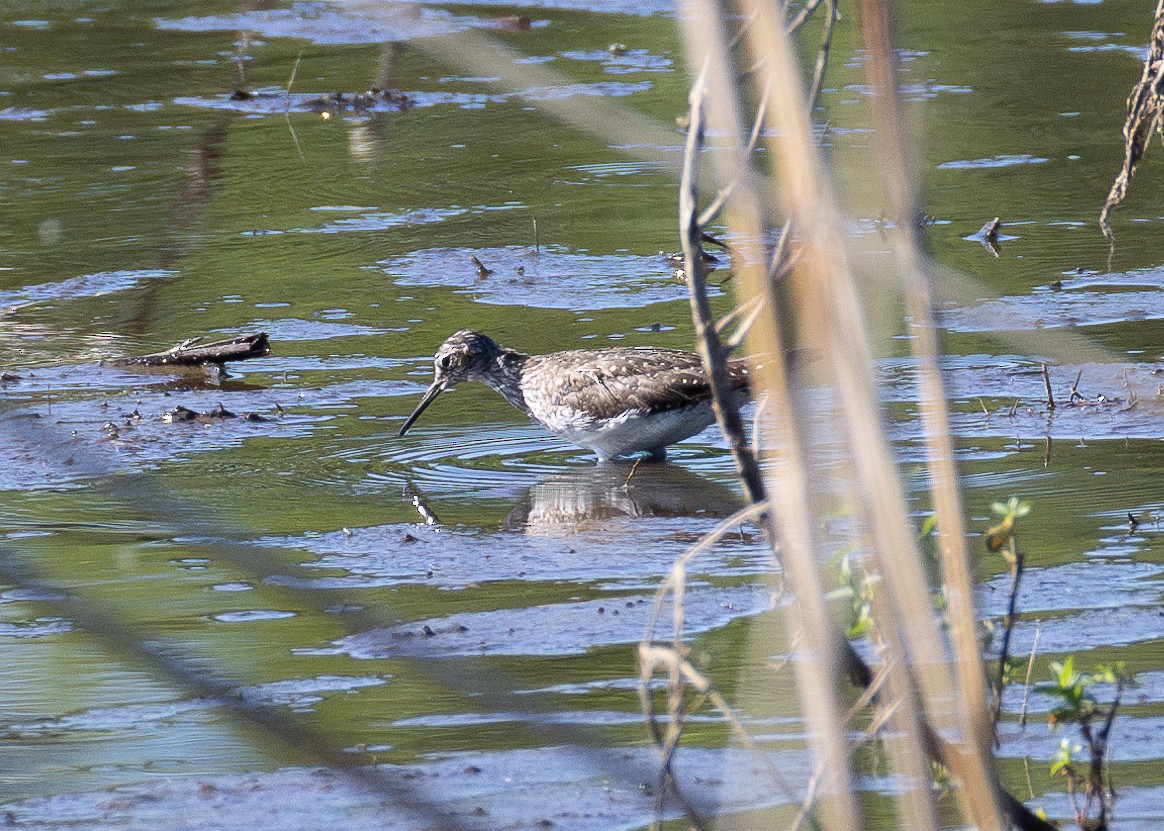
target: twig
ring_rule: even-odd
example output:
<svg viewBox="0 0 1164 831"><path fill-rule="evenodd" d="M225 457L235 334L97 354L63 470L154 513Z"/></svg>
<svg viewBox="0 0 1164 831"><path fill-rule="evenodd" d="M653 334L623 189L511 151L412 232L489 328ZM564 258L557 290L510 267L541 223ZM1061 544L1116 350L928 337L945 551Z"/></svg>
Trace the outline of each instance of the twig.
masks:
<svg viewBox="0 0 1164 831"><path fill-rule="evenodd" d="M725 700L711 686L710 682L686 660L683 639L683 602L687 565L741 523L762 516L768 508L764 502L745 507L723 521L693 545L674 563L655 596L655 602L649 612L644 637L639 646L639 688L640 702L654 741L662 753L656 802L657 813L661 816L665 795L670 792L679 798L688 817L698 827L702 827L702 820L679 792L672 770L672 763L681 736L684 715L683 686L685 682L710 699L748 746L754 749L754 743ZM668 721L666 729L661 729L656 716L650 684L658 667L666 669L668 680ZM664 599L668 593L673 597L672 642L670 648L652 645ZM788 793L793 793L775 767L765 760L779 785Z"/></svg>
<svg viewBox="0 0 1164 831"><path fill-rule="evenodd" d="M1001 717L1001 700L1009 658L1009 646L1014 626L1017 619L1017 602L1024 563L1024 558L1018 547L1013 531L1009 537L1009 560L1011 564L1011 583L1007 614L1004 619L1003 635L999 653L993 705L993 719L996 729ZM996 747L999 741L996 736Z"/></svg>
<svg viewBox="0 0 1164 831"><path fill-rule="evenodd" d="M643 461L643 457L640 456L636 458L622 486L624 490L628 488L634 475Z"/></svg>
<svg viewBox="0 0 1164 831"><path fill-rule="evenodd" d="M735 306L718 320L716 324L716 334L721 336L727 328L735 321L746 313L750 314L756 309L761 307L766 300L762 297L756 297Z"/></svg>
<svg viewBox="0 0 1164 831"><path fill-rule="evenodd" d="M292 89L302 57L302 51L296 57L286 88L285 97L285 107L284 112L290 111L291 106L291 93Z"/></svg>
<svg viewBox="0 0 1164 831"><path fill-rule="evenodd" d="M681 234L691 310L697 333L699 350L707 373L715 411L721 430L726 438L749 501L755 503L765 500L765 491L759 465L747 442L726 369L726 359L729 352L720 341L716 331L716 325L707 295L706 270L703 260L701 242L701 230L697 215L697 168L704 132L704 102L708 70L705 66L693 87L690 96L690 122L681 176L679 207Z"/></svg>
<svg viewBox="0 0 1164 831"><path fill-rule="evenodd" d="M672 566L667 576L661 584L651 611L648 615L643 640L644 644L653 640L653 634L662 610L664 595L667 590L682 582L687 564L698 555L709 548L740 524L761 518L767 512L769 505L765 502L751 504L737 511L725 519L691 546Z"/></svg>
<svg viewBox="0 0 1164 831"><path fill-rule="evenodd" d="M823 27L821 44L817 56L812 80L807 98L809 113L815 110L821 91L836 21L839 17L837 10L837 0L828 0L826 20ZM755 149L762 132L763 125L766 121L770 104L771 84L767 81L760 97L749 138L744 150L745 154L751 154ZM706 226L716 218L735 189L735 182L730 182L720 190L712 201L699 216L700 227ZM789 32L796 31L811 15L823 0L811 0L788 26ZM782 248L790 227L790 219L785 225L777 245ZM778 270L782 258L774 255L772 261L774 274ZM741 38L746 31L746 25L736 38ZM749 26L754 16L746 22Z"/></svg>
<svg viewBox="0 0 1164 831"><path fill-rule="evenodd" d="M1111 746L1110 741L1110 733L1118 708L1121 703L1124 690L1124 681L1122 677L1117 677L1117 688L1104 726L1101 731L1101 735L1104 747L1103 759L1106 770L1104 795L1106 803L1111 803L1114 799L1114 789L1111 782L1110 759ZM1110 816L1111 805L1107 804L1101 819L1105 824Z"/></svg>
<svg viewBox="0 0 1164 831"><path fill-rule="evenodd" d="M786 831L799 831L805 821L811 818L811 811L815 803L820 782L824 775L825 769L823 764L818 764L808 781L805 795L797 815ZM881 668L872 684L863 693L859 700L848 710L850 719L870 704L876 697L888 676L888 664ZM893 714L896 706L890 706L877 716L863 733L860 741L853 744L850 749L850 759L854 756L859 747L872 741L884 722ZM812 824L816 825L815 819Z"/></svg>
<svg viewBox="0 0 1164 831"><path fill-rule="evenodd" d="M819 5L822 0L808 0L795 17L787 23L785 27L787 32L791 34L801 27L808 20Z"/></svg>
<svg viewBox="0 0 1164 831"><path fill-rule="evenodd" d="M983 248L996 258L1000 257L1000 253L1001 249L997 237L997 228L995 224L999 222L997 217L985 226L973 237L979 241Z"/></svg>
<svg viewBox="0 0 1164 831"><path fill-rule="evenodd" d="M750 155L755 149L762 132L763 125L766 119L771 90L770 86L766 86L760 98L749 138L744 150L745 154ZM698 225L702 228L707 226L717 217L736 188L736 183L733 181L722 187L715 197L698 217Z"/></svg>
<svg viewBox="0 0 1164 831"><path fill-rule="evenodd" d="M290 120L289 113L291 106L291 91L295 80L302 56L302 51L297 56L290 76L287 84L285 96L285 103L283 115L293 141L297 153L301 160L305 160L305 157L300 146L295 129Z"/></svg>
<svg viewBox="0 0 1164 831"><path fill-rule="evenodd" d="M476 271L476 275L478 279L484 279L495 272L483 264L483 263L476 255L471 255L469 260L474 264Z"/></svg>
<svg viewBox="0 0 1164 831"><path fill-rule="evenodd" d="M728 45L728 51L733 53L736 51L756 19L756 15L754 12L745 16L739 28Z"/></svg>
<svg viewBox="0 0 1164 831"><path fill-rule="evenodd" d="M421 493L416 487L412 480L410 479L406 482L405 489L411 498L411 503L423 520L425 525L438 525L442 524L439 519L429 506Z"/></svg>
<svg viewBox="0 0 1164 831"><path fill-rule="evenodd" d="M768 273L769 278L773 283L777 282L790 272L793 263L800 254L789 254L790 247L788 243L793 226L793 218L788 216L778 235L777 241L769 262Z"/></svg>
<svg viewBox="0 0 1164 831"><path fill-rule="evenodd" d="M672 648L644 645L640 644L639 656L640 670L640 682L653 676L655 669L660 666L666 667L669 674L673 672L684 681L692 686L702 698L706 698L725 719L733 732L747 749L759 752L760 748L730 705L705 676ZM795 792L778 769L766 755L761 755L758 760L763 764L789 801L795 801ZM675 751L673 747L664 751L669 765L669 755ZM814 820L812 826L820 828Z"/></svg>
<svg viewBox="0 0 1164 831"><path fill-rule="evenodd" d="M1019 721L1020 726L1025 728L1027 719L1027 705L1031 688L1030 684L1034 662L1041 634L1041 624L1037 624L1029 657L1027 670L1024 682L1024 692Z"/></svg>
<svg viewBox="0 0 1164 831"><path fill-rule="evenodd" d="M984 224L977 235L985 242L995 245L997 244L999 231L1001 224L1000 217L996 216Z"/></svg>
<svg viewBox="0 0 1164 831"><path fill-rule="evenodd" d="M837 12L837 0L828 0L824 25L821 42L817 55L812 81L807 97L809 113L815 110L822 89L831 43L836 21L839 16Z"/></svg>
<svg viewBox="0 0 1164 831"><path fill-rule="evenodd" d="M1081 367L1074 382L1070 388L1069 404L1074 404L1077 398L1081 402L1086 402L1086 397L1079 393L1078 386L1082 376L1083 370Z"/></svg>
<svg viewBox="0 0 1164 831"><path fill-rule="evenodd" d="M753 307L744 319L737 327L733 333L724 343L725 347L730 351L737 349L743 342L761 313L764 311L765 305L764 298L758 298Z"/></svg>
<svg viewBox="0 0 1164 831"><path fill-rule="evenodd" d="M1164 118L1162 90L1164 83L1164 0L1158 0L1147 55L1145 59L1140 80L1132 89L1127 102L1127 114L1123 128L1125 143L1125 158L1121 169L1112 184L1101 211L1099 219L1101 230L1108 242L1114 244L1114 237L1110 224L1110 212L1125 199L1136 168L1146 152L1151 133L1164 133Z"/></svg>
<svg viewBox="0 0 1164 831"><path fill-rule="evenodd" d="M752 442L753 452L760 455L763 451L763 446L761 442L761 430L763 422L762 419L767 409L770 398L766 392L756 402L752 426Z"/></svg>
<svg viewBox="0 0 1164 831"><path fill-rule="evenodd" d="M1047 405L1049 410L1054 411L1056 406L1053 395L1047 364L1043 363L1041 366L1041 372L1045 387L1047 398Z"/></svg>

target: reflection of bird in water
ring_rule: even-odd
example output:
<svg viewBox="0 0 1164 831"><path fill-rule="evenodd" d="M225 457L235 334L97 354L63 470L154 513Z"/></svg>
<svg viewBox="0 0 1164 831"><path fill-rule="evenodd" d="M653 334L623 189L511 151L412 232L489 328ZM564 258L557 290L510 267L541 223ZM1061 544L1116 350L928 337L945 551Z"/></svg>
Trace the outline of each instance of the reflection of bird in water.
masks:
<svg viewBox="0 0 1164 831"><path fill-rule="evenodd" d="M708 381L700 355L688 351L651 347L618 347L596 350L572 350L541 355L528 355L502 347L480 332L465 330L452 335L436 352L434 381L399 431L402 437L441 392L462 381L476 381L490 386L516 407L555 434L596 453L600 461L644 451L655 459L664 459L667 446L701 432L715 421ZM743 397L748 389L749 369L742 359L727 363L731 387Z"/></svg>
<svg viewBox="0 0 1164 831"><path fill-rule="evenodd" d="M729 487L707 479L681 466L673 465L643 465L634 469L624 466L608 466L576 468L544 478L531 487L520 504L514 507L505 520L504 527L523 530L527 535L549 537L572 535L589 530L611 530L610 520L625 517L726 517L742 506L741 498Z"/></svg>

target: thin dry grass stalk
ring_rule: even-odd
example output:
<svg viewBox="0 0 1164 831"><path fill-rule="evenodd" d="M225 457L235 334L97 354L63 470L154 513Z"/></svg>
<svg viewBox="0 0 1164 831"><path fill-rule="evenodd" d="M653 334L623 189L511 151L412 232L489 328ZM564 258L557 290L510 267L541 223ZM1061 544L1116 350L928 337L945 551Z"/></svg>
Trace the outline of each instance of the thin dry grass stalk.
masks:
<svg viewBox="0 0 1164 831"><path fill-rule="evenodd" d="M752 750L758 749L747 729L727 700L689 660L683 641L684 623L683 600L689 566L696 557L709 550L724 537L745 522L760 520L769 509L765 501L748 505L723 521L694 544L674 563L656 595L639 648L638 662L640 667L639 692L641 706L654 740L661 752L660 781L656 793L659 800L658 813L662 814L662 801L669 792L679 798L690 820L698 826L703 820L682 799L681 791L671 772L686 714L698 710L707 700L723 716L743 745ZM666 647L653 643L666 597L672 600L672 644ZM651 684L656 674L661 672L667 676L667 723L660 724ZM772 780L790 802L795 802L795 790L767 757L761 755L760 760L768 770ZM685 694L688 687L696 691L695 700L687 701Z"/></svg>
<svg viewBox="0 0 1164 831"><path fill-rule="evenodd" d="M817 567L821 510L813 498L812 414L799 407L782 358L784 350L775 280L753 265L763 261L763 232L769 218L781 212L787 217L773 273L780 274L791 227L797 229L797 278L792 286L801 330L829 333L820 345L843 414L840 429L847 443L861 528L885 584L885 596L877 597L880 641L890 667L882 708L904 738L894 749L895 766L910 787L902 796L903 820L913 828L937 826L925 754L948 766L962 786L964 814L981 828L1001 828L997 781L981 725L988 723L981 657L973 634L973 612L958 489L933 322L933 298L912 224L914 190L903 121L892 76L895 70L886 3L866 2L866 37L875 53L869 69L877 92L878 125L890 174L883 184L904 234L898 245L903 275L897 290L914 299L909 310L915 321L935 506L942 526L943 567L955 599L952 611L957 672L965 693L959 700L908 511L881 419L870 333L852 272L841 212L813 142L813 131L788 38L778 14L751 0L742 0L737 10L747 22L741 37L729 41L723 27L724 11L712 0L701 0L690 7L685 32L694 64L703 68L692 93L692 115L683 182L681 214L697 327L704 338L710 329L697 242L710 209L696 219L695 158L702 145L704 119L727 146L712 156L717 180L728 182L711 207L726 206L727 220L751 255L740 257L736 283L754 321L747 338L752 350L770 357L757 373L757 384L780 417L767 423L767 443L779 450L765 470L764 489L770 495L786 582L796 598L804 642L797 669L802 713L809 727L809 743L830 782L818 783L825 827L858 828L862 819L853 800L847 722L838 694L844 670L854 664L869 672L853 654L827 610ZM746 93L737 76L737 63L761 100L748 143L742 142ZM764 136L780 190L754 169L749 155L757 136ZM1001 794L1007 815L1023 828L1049 828L1009 795ZM813 88L818 90L836 11L831 2ZM705 359L711 368L727 353L716 336L706 340ZM958 740L941 740L938 731L954 728ZM744 46L748 56L733 60L732 45ZM678 636L672 654L684 654Z"/></svg>
<svg viewBox="0 0 1164 831"><path fill-rule="evenodd" d="M1110 242L1114 238L1110 223L1110 212L1125 199L1137 167L1147 150L1148 143L1153 133L1159 133L1164 140L1164 0L1158 0L1147 55L1145 59L1140 80L1132 89L1127 102L1127 114L1123 130L1125 142L1125 157L1121 170L1113 182L1100 214L1101 231Z"/></svg>
<svg viewBox="0 0 1164 831"><path fill-rule="evenodd" d="M798 421L782 418L770 426L774 446L781 447L781 462L765 477L780 541L786 581L797 600L796 607L803 633L801 648L803 659L795 662L801 710L808 724L809 743L828 778L820 787L820 813L825 827L858 829L864 826L855 800L844 706L842 701L844 654L848 647L830 618L816 566L816 523L811 506L809 465ZM762 243L763 231L772 206L771 191L757 180L741 138L745 134L742 101L723 23L724 13L711 1L693 4L685 17L685 33L695 66L708 66L705 101L693 96L693 109L706 103L709 122L717 134L729 137L726 151L712 155L720 161L719 179L735 184L727 204L728 225L739 231L743 251L735 277L745 298L765 298L764 307L748 333L750 351L768 356L757 372L759 385L780 413L794 412L792 389L784 359L784 345ZM779 16L771 6L741 8L750 24L742 41L748 46L758 88L783 91L768 103L769 109L785 107L790 99L804 109L804 98L788 92L799 88L799 78ZM772 65L780 61L784 72L772 72ZM802 121L811 133L806 112Z"/></svg>
<svg viewBox="0 0 1164 831"><path fill-rule="evenodd" d="M451 816L405 777L392 776L373 766L355 764L359 759L336 747L332 736L311 726L293 714L237 694L241 681L226 678L205 655L195 655L183 645L168 643L165 637L131 621L122 609L80 595L41 574L24 553L10 546L0 544L0 578L6 585L35 590L42 597L62 596L62 600L52 604L76 626L92 635L103 648L139 668L149 671L154 678L185 691L191 697L217 701L239 723L261 734L268 746L293 751L304 764L326 765L387 800L402 813L422 826L437 823L452 830L470 827L468 823ZM157 515L159 523L166 521Z"/></svg>
<svg viewBox="0 0 1164 831"><path fill-rule="evenodd" d="M640 690L644 711L662 755L657 810L662 817L665 796L670 795L678 797L691 823L701 828L705 821L683 797L680 787L671 774L671 766L679 743L670 741L671 724L677 721L680 725L687 713L699 711L706 700L720 713L744 747L755 752L760 750L738 713L712 684L710 680L687 660L684 655L671 648L654 646L644 641L639 648ZM660 726L651 694L650 683L659 671L667 672L668 680L668 726ZM775 765L770 756L762 753L756 757L789 803L797 801L795 788ZM810 789L803 801L801 813L807 813L814 792ZM698 693L692 701L685 701L684 692L688 686ZM821 828L812 816L806 816L807 822L815 829ZM805 821L798 817L798 825ZM673 705L677 698L680 706Z"/></svg>
<svg viewBox="0 0 1164 831"><path fill-rule="evenodd" d="M929 459L930 489L935 512L957 685L952 687L948 676L930 679L941 685L926 696L927 710L933 717L938 700L954 691L957 698L956 720L970 773L963 780L964 809L980 828L1001 828L991 749L992 724L986 709L986 690L973 601L962 502L950 431L946 390L941 372L933 290L914 219L918 212L915 166L911 163L912 147L896 79L897 63L893 42L891 11L888 0L861 0L864 40L870 55L866 68L874 92L873 117L878 140L876 145L883 188L888 195L896 226L894 236L902 291L911 325L913 353L919 365L921 412ZM920 576L920 570L910 569L909 581ZM906 602L921 601L917 596Z"/></svg>
<svg viewBox="0 0 1164 831"><path fill-rule="evenodd" d="M0 543L0 580L8 585L35 589L58 613L95 637L106 649L192 696L217 700L234 719L264 737L261 749L281 747L295 752L303 763L328 766L383 797L403 815L413 816L421 827L463 828L465 821L451 816L411 776L395 777L336 745L336 737L277 705L258 704L236 694L239 686L254 680L228 677L231 673L214 659L139 623L118 604L93 599L75 585L75 575L50 575L28 553L9 541ZM6 420L3 431L39 445L49 466L82 475L92 482L111 508L163 529L173 538L205 539L217 559L293 608L307 609L334 621L346 635L397 624L397 611L379 604L350 608L338 617L330 611L351 602L343 590L303 589L268 578L288 576L286 558L247 542L251 537L195 497L171 491L165 478L149 473L114 475L122 461L104 446L81 446L68 441L66 429L48 420ZM606 775L626 781L644 781L650 769L609 748L587 728L539 720L540 705L528 702L529 718L511 729L531 741L573 746L578 758ZM456 663L404 658L410 672L430 686L461 697L467 711L495 712L512 704L510 691L519 687L519 681L495 670L487 679L463 671ZM61 601L47 599L59 593Z"/></svg>

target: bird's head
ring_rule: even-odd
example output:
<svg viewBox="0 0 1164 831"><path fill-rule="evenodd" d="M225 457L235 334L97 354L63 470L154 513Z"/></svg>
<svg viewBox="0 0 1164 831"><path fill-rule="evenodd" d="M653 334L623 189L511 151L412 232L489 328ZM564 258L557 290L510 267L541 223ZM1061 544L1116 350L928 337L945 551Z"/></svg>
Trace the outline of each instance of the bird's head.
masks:
<svg viewBox="0 0 1164 831"><path fill-rule="evenodd" d="M434 357L434 380L400 430L399 435L404 436L422 413L440 393L463 381L478 381L483 380L501 352L500 347L488 336L473 330L462 330L449 337L439 348Z"/></svg>

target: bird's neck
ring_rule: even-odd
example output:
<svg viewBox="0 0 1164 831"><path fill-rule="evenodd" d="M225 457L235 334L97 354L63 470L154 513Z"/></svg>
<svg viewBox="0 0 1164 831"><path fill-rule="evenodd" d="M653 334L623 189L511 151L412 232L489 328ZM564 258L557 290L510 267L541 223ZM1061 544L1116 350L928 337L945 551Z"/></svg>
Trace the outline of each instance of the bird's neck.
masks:
<svg viewBox="0 0 1164 831"><path fill-rule="evenodd" d="M520 383L523 370L530 356L507 348L502 347L491 363L489 375L481 379L485 383L495 390L511 404L524 412L528 411Z"/></svg>

